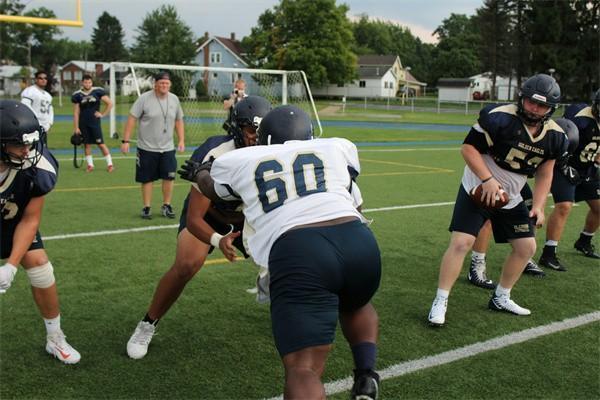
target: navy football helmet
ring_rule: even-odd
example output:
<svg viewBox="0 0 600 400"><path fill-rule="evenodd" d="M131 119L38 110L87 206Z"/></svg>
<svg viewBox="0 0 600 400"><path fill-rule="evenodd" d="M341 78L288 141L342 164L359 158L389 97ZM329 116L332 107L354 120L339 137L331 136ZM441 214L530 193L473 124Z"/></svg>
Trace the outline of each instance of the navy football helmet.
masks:
<svg viewBox="0 0 600 400"><path fill-rule="evenodd" d="M258 141L260 145L281 144L289 140L309 140L313 138L313 126L309 115L301 109L292 105L286 105L275 108L264 117L258 129Z"/></svg>
<svg viewBox="0 0 600 400"><path fill-rule="evenodd" d="M518 114L526 124L536 124L540 122L545 122L551 116L558 106L561 98L561 91L559 85L553 77L545 74L537 74L527 80L523 83L518 96ZM527 98L534 102L548 106L551 109L541 118L533 115L524 110L523 102L523 98Z"/></svg>
<svg viewBox="0 0 600 400"><path fill-rule="evenodd" d="M230 125L229 126L228 134L234 137L234 141L236 148L245 147L243 128L249 126L257 129L262 119L272 108L268 100L259 96L249 95L235 105L232 112Z"/></svg>
<svg viewBox="0 0 600 400"><path fill-rule="evenodd" d="M44 129L41 127L37 118L33 112L28 106L13 100L0 100L0 160L11 168L16 169L23 169L36 165L42 157ZM29 153L24 157L7 152L7 145L24 146L29 146Z"/></svg>
<svg viewBox="0 0 600 400"><path fill-rule="evenodd" d="M566 135L568 139L569 143L567 150L569 154L573 154L577 148L579 144L579 131L575 123L568 119L564 118L558 118L553 120L562 128Z"/></svg>
<svg viewBox="0 0 600 400"><path fill-rule="evenodd" d="M600 121L600 89L598 89L595 93L595 94L592 101L592 107L591 105L593 115L597 121Z"/></svg>

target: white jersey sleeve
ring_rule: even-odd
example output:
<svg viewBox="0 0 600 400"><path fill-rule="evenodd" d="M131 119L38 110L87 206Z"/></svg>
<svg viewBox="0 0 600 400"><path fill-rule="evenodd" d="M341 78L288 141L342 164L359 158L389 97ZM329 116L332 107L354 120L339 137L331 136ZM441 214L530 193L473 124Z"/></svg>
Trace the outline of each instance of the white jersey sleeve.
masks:
<svg viewBox="0 0 600 400"><path fill-rule="evenodd" d="M54 121L54 113L52 105L52 96L44 90L33 85L24 89L21 95L21 102L29 106L37 117L40 124L47 132L49 130Z"/></svg>
<svg viewBox="0 0 600 400"><path fill-rule="evenodd" d="M268 266L268 258L272 245L281 234L296 226L325 221L347 216L353 216L364 221L363 217L356 209L353 197L350 192L351 173L349 167L358 173L360 168L356 147L346 139L331 138L289 142L283 145L257 146L234 150L216 159L212 166L211 175L215 183L215 190L219 196L227 200L241 198L244 204L244 212L247 222L255 233L248 240L248 246L255 261L262 266Z"/></svg>

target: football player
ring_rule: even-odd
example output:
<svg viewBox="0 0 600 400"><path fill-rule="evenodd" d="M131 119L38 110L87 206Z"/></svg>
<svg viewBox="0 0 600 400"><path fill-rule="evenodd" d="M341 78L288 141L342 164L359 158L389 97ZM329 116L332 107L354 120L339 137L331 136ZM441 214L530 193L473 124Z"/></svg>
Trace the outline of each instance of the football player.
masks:
<svg viewBox="0 0 600 400"><path fill-rule="evenodd" d="M45 195L54 188L57 179L58 163L40 140L43 130L30 107L18 102L9 100L0 100L0 258L6 261L0 268L0 293L5 293L10 287L20 264L25 270L30 282L34 300L43 318L47 332L46 351L66 364L76 364L82 356L67 341L61 329L59 303L53 268L48 258L38 229L40 224Z"/></svg>
<svg viewBox="0 0 600 400"><path fill-rule="evenodd" d="M73 118L75 134L79 134L83 135L84 151L87 164L87 172L93 171L94 167L93 159L91 151L91 145L96 144L103 154L107 164L107 171L112 172L114 168L110 152L104 143L101 126L101 119L109 113L112 107L112 102L109 97L105 92L103 88L93 86L92 76L85 74L82 79L82 87L73 94L71 100L74 105L74 114ZM105 109L101 113L100 108L101 103L105 103Z"/></svg>
<svg viewBox="0 0 600 400"><path fill-rule="evenodd" d="M555 170L551 190L555 203L555 207L549 218L546 233L546 242L541 256L539 260L540 264L554 270L563 271L567 269L565 265L556 255L556 250L569 214L574 202L586 201L589 207L582 232L573 246L585 256L595 259L600 259L600 255L595 249L591 241L600 224L600 89L595 93L591 107L584 104L573 104L565 110L564 117L572 121L579 128L579 144L572 157L568 158L568 167Z"/></svg>
<svg viewBox="0 0 600 400"><path fill-rule="evenodd" d="M212 203L199 189L196 184L192 184L188 195L184 201L178 233L176 254L174 263L161 279L156 289L150 306L145 316L138 324L127 344L127 354L134 359L140 359L145 356L159 320L163 317L178 298L186 285L201 268L207 256L215 247L219 248L219 237L232 229L241 230L244 224L244 218L241 212L236 211L237 204ZM256 130L261 120L271 108L270 102L260 96L248 96L242 101L236 104L232 113L232 123L228 134L210 137L193 152L191 160L202 162L217 158L235 149L255 145L257 140ZM241 236L234 241L234 246L247 257Z"/></svg>
<svg viewBox="0 0 600 400"><path fill-rule="evenodd" d="M499 282L488 304L489 309L520 315L529 315L531 310L518 306L510 297L511 290L518 280L526 264L535 252L536 247L534 227L543 225L546 198L550 188L555 160L567 153L568 141L563 129L549 118L560 102L560 89L554 78L544 74L538 74L526 80L520 90L518 104L491 105L482 109L477 122L466 136L461 151L466 164L449 229L452 233L449 246L442 258L437 291L428 318L431 325L444 325L448 298L462 267L464 257L471 248L479 231L487 219L491 220L495 241L499 243L510 243L512 249L503 266ZM485 203L491 206L502 189L507 192L510 202L501 209L488 210L478 207L468 194L474 188L481 184ZM520 194L528 176L534 176L536 181L531 210L528 210Z"/></svg>
<svg viewBox="0 0 600 400"><path fill-rule="evenodd" d="M485 256L492 234L491 222L487 220L481 229L472 247L471 260L470 266L467 278L473 285L487 289L494 289L496 285L492 280L487 277ZM558 160L555 165L555 169L553 173L554 179L556 174L561 173L568 177L569 171L567 162L570 156L574 153L578 146L579 140L579 133L577 128L574 123L567 119L563 118L559 118L554 121L566 132L568 140L568 154ZM536 277L545 277L545 272L530 258L524 269L523 273ZM521 195L528 209L531 210L533 199L533 194L529 185L526 183L521 191Z"/></svg>
<svg viewBox="0 0 600 400"><path fill-rule="evenodd" d="M246 148L225 154L215 160L209 174L207 166L188 165L182 173L183 178L195 181L204 194L216 202L226 200L243 202L245 219L255 232L248 240L249 249L256 263L269 269L272 330L276 346L285 368L285 398L326 398L321 378L333 342L338 316L344 334L351 347L356 367L352 398L373 399L377 397L379 377L374 371L378 330L378 316L370 301L378 288L381 274L381 261L377 242L357 207L362 201L353 180L361 171L356 146L347 140L336 138L310 140L313 132L310 117L296 106L281 106L268 113L259 126L258 135L260 146ZM233 232L220 238L220 248L233 251L232 243L240 233Z"/></svg>
<svg viewBox="0 0 600 400"><path fill-rule="evenodd" d="M52 125L54 122L54 113L52 103L52 96L45 89L47 85L48 77L47 72L39 70L35 74L35 80L34 84L24 89L21 95L21 102L29 106L37 117L40 124L44 129L46 134L48 134Z"/></svg>

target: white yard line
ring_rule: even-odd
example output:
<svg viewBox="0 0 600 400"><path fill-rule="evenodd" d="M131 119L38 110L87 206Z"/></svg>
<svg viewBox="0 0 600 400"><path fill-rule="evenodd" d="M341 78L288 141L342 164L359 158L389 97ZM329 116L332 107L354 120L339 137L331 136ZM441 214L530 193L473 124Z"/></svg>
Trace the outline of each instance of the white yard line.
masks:
<svg viewBox="0 0 600 400"><path fill-rule="evenodd" d="M380 371L379 374L382 380L398 377L427 368L435 367L459 360L475 356L486 352L505 348L509 346L521 343L544 336L568 330L595 322L600 321L600 310L572 318L532 328L498 337L434 355L393 365ZM326 395L331 395L350 390L353 383L352 376L325 384ZM269 400L276 400L283 399L282 394Z"/></svg>
<svg viewBox="0 0 600 400"><path fill-rule="evenodd" d="M84 237L103 236L150 231L154 230L171 229L178 228L179 224L174 224L170 225L158 225L143 227L98 231L64 234L49 236L43 236L43 241L68 239ZM406 209L452 205L455 202L442 202L438 203L420 204L411 205L387 207L368 209L363 210L365 213Z"/></svg>

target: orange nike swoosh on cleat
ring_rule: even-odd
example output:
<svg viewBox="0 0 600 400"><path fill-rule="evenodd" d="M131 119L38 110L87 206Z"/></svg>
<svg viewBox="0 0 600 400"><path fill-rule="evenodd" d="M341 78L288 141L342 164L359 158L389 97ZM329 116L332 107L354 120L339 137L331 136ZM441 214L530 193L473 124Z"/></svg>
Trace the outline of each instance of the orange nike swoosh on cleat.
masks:
<svg viewBox="0 0 600 400"><path fill-rule="evenodd" d="M58 351L64 359L68 359L70 356L70 354L66 353L65 354L62 350L58 350Z"/></svg>

